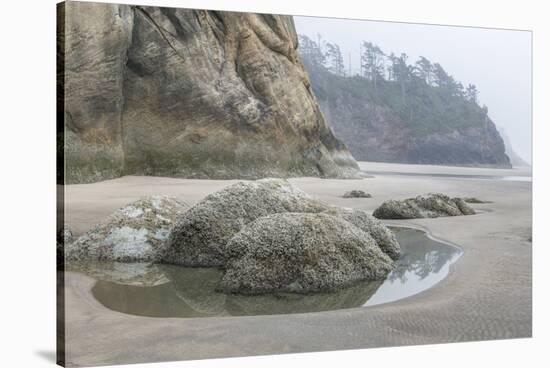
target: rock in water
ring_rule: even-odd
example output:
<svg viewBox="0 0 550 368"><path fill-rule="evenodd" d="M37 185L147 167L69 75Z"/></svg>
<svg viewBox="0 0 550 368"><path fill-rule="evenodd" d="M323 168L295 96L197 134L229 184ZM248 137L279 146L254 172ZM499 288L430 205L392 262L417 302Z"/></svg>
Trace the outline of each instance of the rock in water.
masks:
<svg viewBox="0 0 550 368"><path fill-rule="evenodd" d="M350 223L340 218L326 214L288 213L281 213L262 217L246 226L228 242L227 249L231 256L226 266L226 272L219 287L226 292L248 294L258 294L282 291L302 293L327 290L333 290L350 285L360 280L375 280L385 277L393 268L393 262L377 245L371 236Z"/></svg>
<svg viewBox="0 0 550 368"><path fill-rule="evenodd" d="M389 229L380 221L374 217L362 210L347 208L332 208L324 212L331 215L339 217L349 222L369 234L370 234L382 251L395 261L399 258L401 251L400 246L393 232Z"/></svg>
<svg viewBox="0 0 550 368"><path fill-rule="evenodd" d="M59 97L64 100L66 183L91 182L128 174L205 178L247 178L305 176L348 177L357 175L357 164L343 143L335 137L325 121L312 91L308 76L297 54L297 37L292 18L288 16L77 2L66 2L59 7L59 56L64 78L60 78L61 93Z"/></svg>
<svg viewBox="0 0 550 368"><path fill-rule="evenodd" d="M152 196L132 203L116 211L105 220L70 244L65 246L65 256L67 260L77 261L88 260L104 260L124 262L150 262L157 261L165 247L167 238L177 216L188 209L188 205L174 198L163 196Z"/></svg>
<svg viewBox="0 0 550 368"><path fill-rule="evenodd" d="M208 196L179 217L171 233L163 260L167 263L191 266L219 266L224 265L226 260L225 247L228 240L246 224L266 215L284 212L302 212L311 213L320 212L329 208L326 204L314 199L298 188L285 180L279 179L264 179L252 182L239 182Z"/></svg>
<svg viewBox="0 0 550 368"><path fill-rule="evenodd" d="M343 198L369 198L373 197L369 194L361 190L353 190L346 192L343 196Z"/></svg>
<svg viewBox="0 0 550 368"><path fill-rule="evenodd" d="M450 216L471 215L476 213L462 198L451 198L443 194L436 193L423 196L418 196L415 198L411 198L400 201L396 200L389 200L384 202L373 212L373 216L380 219L402 219L425 218L430 218L446 216Z"/></svg>

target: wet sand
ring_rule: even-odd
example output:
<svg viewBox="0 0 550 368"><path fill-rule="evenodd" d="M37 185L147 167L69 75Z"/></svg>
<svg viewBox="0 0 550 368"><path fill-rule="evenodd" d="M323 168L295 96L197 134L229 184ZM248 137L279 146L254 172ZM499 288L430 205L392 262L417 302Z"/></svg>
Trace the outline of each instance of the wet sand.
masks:
<svg viewBox="0 0 550 368"><path fill-rule="evenodd" d="M526 176L530 171L469 168L451 168L422 165L409 165L361 163L362 167L376 172L375 177L358 180L341 180L310 178L299 178L290 180L310 194L335 205L359 208L372 212L383 200L404 198L430 192L442 192L453 196L476 197L493 203L472 205L481 213L471 216L408 220L393 220L386 223L412 226L426 230L432 236L460 246L464 251L463 256L454 264L448 277L432 288L414 296L391 303L364 308L303 314L237 317L220 317L189 319L137 317L110 311L94 300L90 292L94 280L80 274L68 273L66 277L66 362L75 365L91 365L161 361L360 348L527 337L532 333L532 303L531 280L532 273L531 220L531 182L475 178L475 176ZM65 190L66 222L78 234L85 231L117 208L142 196L153 194L173 195L193 204L208 194L236 181L198 180L131 176L99 183L67 186ZM372 199L345 199L341 196L350 189L361 189L373 195ZM473 176L465 178L415 176L405 174L415 172Z"/></svg>

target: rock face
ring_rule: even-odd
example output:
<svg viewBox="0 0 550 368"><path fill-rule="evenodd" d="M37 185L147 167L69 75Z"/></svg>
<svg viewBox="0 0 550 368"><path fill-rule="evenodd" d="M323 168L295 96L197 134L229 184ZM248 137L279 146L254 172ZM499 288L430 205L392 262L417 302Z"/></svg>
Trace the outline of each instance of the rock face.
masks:
<svg viewBox="0 0 550 368"><path fill-rule="evenodd" d="M178 214L185 212L189 207L184 203L174 198L163 196L152 196L132 203L118 210L97 226L69 244L65 244L65 259L73 261L103 260L125 262L150 262L157 261L165 247L169 233Z"/></svg>
<svg viewBox="0 0 550 368"><path fill-rule="evenodd" d="M531 166L521 157L516 153L509 138L506 133L502 132L501 131L501 136L502 136L506 151L506 153L510 159L510 161L513 167L526 167Z"/></svg>
<svg viewBox="0 0 550 368"><path fill-rule="evenodd" d="M382 222L364 211L356 209L344 208L331 208L331 209L324 212L324 213L339 217L349 222L370 235L375 241L381 250L394 260L398 259L401 253L400 246L393 232L386 227Z"/></svg>
<svg viewBox="0 0 550 368"><path fill-rule="evenodd" d="M225 246L229 239L246 224L266 215L284 212L320 212L329 208L329 206L314 199L293 185L282 179L264 179L253 182L240 182L208 196L179 217L170 235L167 248L163 258L163 262L191 266L220 266L225 264L226 259Z"/></svg>
<svg viewBox="0 0 550 368"><path fill-rule="evenodd" d="M343 198L369 198L373 197L369 194L361 190L353 190L346 192L343 196Z"/></svg>
<svg viewBox="0 0 550 368"><path fill-rule="evenodd" d="M384 202L373 212L373 216L380 219L402 219L425 218L430 218L446 216L450 216L471 215L476 213L462 198L451 198L445 195L436 193L407 199L401 201L395 200L389 200Z"/></svg>
<svg viewBox="0 0 550 368"><path fill-rule="evenodd" d="M65 182L70 183L91 182L128 174L207 178L247 178L303 176L348 177L356 174L357 164L343 143L336 139L324 119L311 89L308 76L297 54L297 38L292 18L287 16L76 2L67 2L59 8L59 57L63 67L58 75L64 96L64 118Z"/></svg>
<svg viewBox="0 0 550 368"><path fill-rule="evenodd" d="M234 292L244 294L259 294L279 291L296 292L300 293L336 289L350 285L360 280L374 280L382 278L390 272L393 267L393 262L378 246L371 236L345 220L328 214L281 213L262 217L246 226L228 242L227 249L231 256L226 266L226 272L219 286L226 292Z"/></svg>
<svg viewBox="0 0 550 368"><path fill-rule="evenodd" d="M343 91L342 96L334 101L319 99L322 111L335 133L348 147L357 160L366 161L389 162L417 164L445 164L469 166L511 167L509 159L505 152L504 143L493 122L481 116L477 119L477 125L438 130L435 126L431 131L416 131L407 120L403 119L390 108L376 103L376 101L350 97Z"/></svg>

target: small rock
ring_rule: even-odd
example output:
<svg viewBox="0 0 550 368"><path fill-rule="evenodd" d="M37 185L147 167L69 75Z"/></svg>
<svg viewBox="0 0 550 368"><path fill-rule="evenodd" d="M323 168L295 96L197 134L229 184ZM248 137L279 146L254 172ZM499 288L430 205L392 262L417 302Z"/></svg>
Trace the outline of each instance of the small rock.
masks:
<svg viewBox="0 0 550 368"><path fill-rule="evenodd" d="M251 182L238 182L208 196L177 219L177 223L171 233L168 246L163 257L163 262L191 266L224 266L226 259L224 252L226 242L244 226L260 217L275 213L294 212L316 213L326 210L329 206L313 198L284 179L264 179Z"/></svg>
<svg viewBox="0 0 550 368"><path fill-rule="evenodd" d="M370 235L349 222L341 218L324 213L280 213L262 217L247 225L230 239L226 248L230 255L220 287L225 292L247 294L259 294L275 292L289 292L304 293L327 290L335 290L352 284L360 280L376 280L384 277L394 268L394 263L377 245L375 241Z"/></svg>
<svg viewBox="0 0 550 368"><path fill-rule="evenodd" d="M65 246L65 259L76 261L89 260L104 260L124 262L150 262L159 260L161 254L164 249L171 229L178 214L185 212L189 206L175 198L164 196L151 196L132 203L116 211L105 220L70 244Z"/></svg>
<svg viewBox="0 0 550 368"><path fill-rule="evenodd" d="M462 199L467 203L480 204L488 203L492 203L489 201L484 201L479 199L475 197L466 197Z"/></svg>
<svg viewBox="0 0 550 368"><path fill-rule="evenodd" d="M425 218L430 218L446 216L450 216L471 215L476 213L462 198L451 198L443 194L437 193L433 193L425 196L418 196L415 198L411 198L400 201L396 200L389 200L384 202L373 212L373 216L380 219L402 219Z"/></svg>
<svg viewBox="0 0 550 368"><path fill-rule="evenodd" d="M343 198L370 198L372 197L371 194L365 192L361 190L353 190L346 192L343 196Z"/></svg>

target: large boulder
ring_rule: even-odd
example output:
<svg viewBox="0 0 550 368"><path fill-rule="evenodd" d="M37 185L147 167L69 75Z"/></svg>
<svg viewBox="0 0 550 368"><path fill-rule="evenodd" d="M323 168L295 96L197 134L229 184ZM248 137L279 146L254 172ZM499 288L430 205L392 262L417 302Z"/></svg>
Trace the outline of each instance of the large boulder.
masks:
<svg viewBox="0 0 550 368"><path fill-rule="evenodd" d="M280 213L262 217L246 226L231 238L226 247L226 251L230 257L226 265L226 271L219 287L225 292L247 294L259 294L275 292L291 292L304 293L327 290L336 290L362 280L375 280L383 278L391 271L394 265L392 260L378 247L374 239L367 233L341 218L327 214L295 213Z"/></svg>
<svg viewBox="0 0 550 368"><path fill-rule="evenodd" d="M385 226L382 222L366 212L358 209L342 208L335 207L323 212L325 213L337 216L351 223L372 236L381 250L394 260L398 259L401 251L400 246L393 232Z"/></svg>
<svg viewBox="0 0 550 368"><path fill-rule="evenodd" d="M476 213L462 198L451 198L446 195L438 193L433 193L427 195L410 198L401 201L395 200L389 200L384 202L373 212L373 216L380 219L402 219L425 218L430 218L446 216L452 216L471 215Z"/></svg>
<svg viewBox="0 0 550 368"><path fill-rule="evenodd" d="M187 210L189 206L178 199L165 196L151 196L132 203L116 211L105 220L70 244L65 244L65 258L70 261L95 260L104 260L124 262L151 262L159 260L160 255L165 247L167 238L177 216Z"/></svg>
<svg viewBox="0 0 550 368"><path fill-rule="evenodd" d="M311 197L301 190L284 179L264 179L252 182L239 182L209 195L179 217L170 235L167 247L163 257L163 262L191 266L223 266L226 260L225 247L228 240L244 226L260 217L275 213L288 212L300 212L311 213L320 212L329 208L329 206Z"/></svg>
<svg viewBox="0 0 550 368"><path fill-rule="evenodd" d="M298 42L293 20L290 16L70 1L59 5L58 19L59 85L60 119L64 121L65 180L69 183L91 182L128 174L222 179L303 176L346 177L358 175L358 166L344 144L335 137L319 108L307 74L297 53Z"/></svg>

